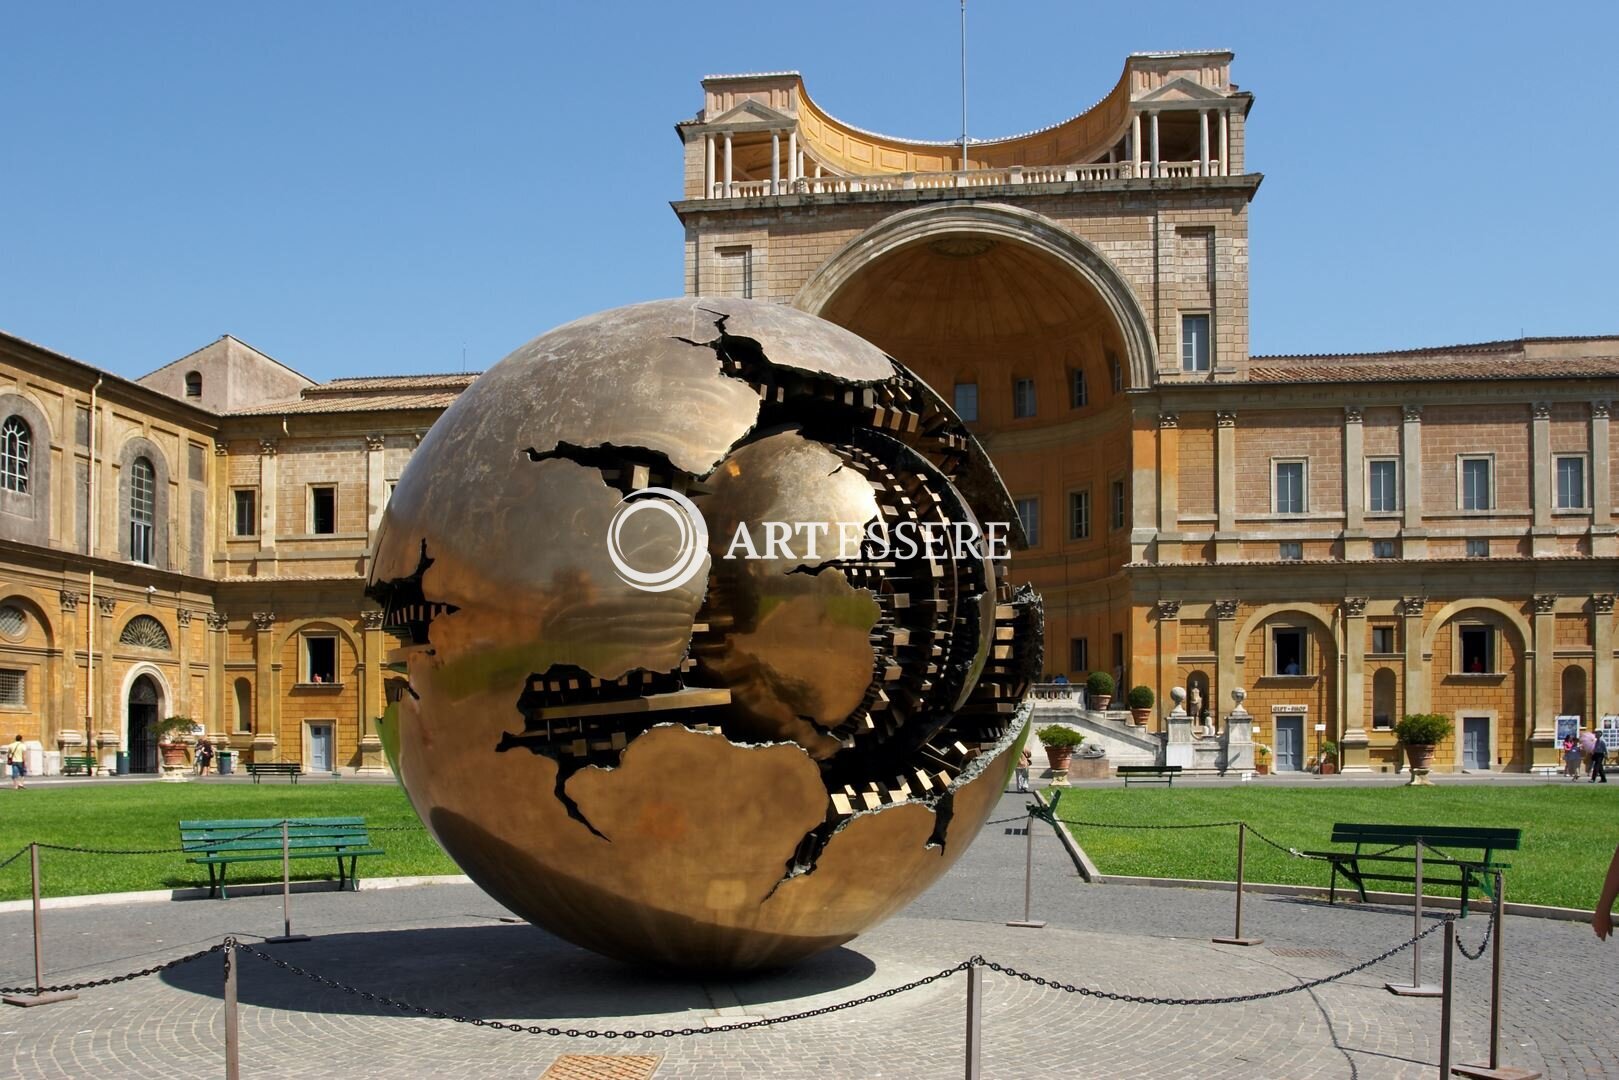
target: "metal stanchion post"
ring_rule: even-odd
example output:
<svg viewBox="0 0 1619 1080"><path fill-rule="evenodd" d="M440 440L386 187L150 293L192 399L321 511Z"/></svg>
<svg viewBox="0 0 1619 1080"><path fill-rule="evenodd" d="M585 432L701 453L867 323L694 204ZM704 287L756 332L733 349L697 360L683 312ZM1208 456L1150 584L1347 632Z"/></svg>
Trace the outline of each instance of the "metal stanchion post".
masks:
<svg viewBox="0 0 1619 1080"><path fill-rule="evenodd" d="M968 968L965 1046L966 1053L965 1070L966 1080L981 1080L981 1033L983 978L983 967L974 961Z"/></svg>
<svg viewBox="0 0 1619 1080"><path fill-rule="evenodd" d="M1500 1065L1499 1054L1504 918L1505 914L1504 883L1502 872L1498 870L1494 874L1495 896L1492 951L1490 1029L1490 1048L1488 1065L1461 1065L1453 1069L1453 1074L1485 1080L1539 1080L1540 1072L1520 1067Z"/></svg>
<svg viewBox="0 0 1619 1080"><path fill-rule="evenodd" d="M1261 944L1264 939L1243 937L1242 924L1245 873L1245 842L1246 826L1244 822L1239 822L1236 873L1235 925L1233 935L1229 937L1217 937L1211 940L1215 943L1249 946Z"/></svg>
<svg viewBox="0 0 1619 1080"><path fill-rule="evenodd" d="M1031 802L1028 809L1029 813L1025 824L1026 846L1025 889L1025 901L1023 919L1019 921L1009 921L1006 925L1013 927L1028 928L1043 928L1046 924L1045 920L1032 920L1032 869L1034 824L1037 819L1036 808Z"/></svg>
<svg viewBox="0 0 1619 1080"><path fill-rule="evenodd" d="M78 998L78 993L68 992L46 993L42 990L43 949L39 851L38 842L31 842L29 846L31 879L33 930L35 992L30 995L6 995L3 999L4 1003L25 1007L31 1007Z"/></svg>
<svg viewBox="0 0 1619 1080"><path fill-rule="evenodd" d="M1440 988L1421 982L1421 941L1417 940L1413 945L1413 972L1410 984L1386 983L1386 989L1399 996L1429 997L1440 996ZM1419 837L1415 845L1415 869L1414 924L1413 937L1420 938L1422 932L1423 898L1423 869L1424 843Z"/></svg>
<svg viewBox="0 0 1619 1080"><path fill-rule="evenodd" d="M307 935L294 935L291 930L290 911L290 867L289 844L289 822L285 819L281 822L282 838L284 934L279 936L266 938L265 944L276 944L298 942L310 940Z"/></svg>
<svg viewBox="0 0 1619 1080"><path fill-rule="evenodd" d="M224 1013L226 1076L227 1080L239 1080L240 1075L239 1060L238 971L239 958L236 954L235 941L227 941L224 953Z"/></svg>
<svg viewBox="0 0 1619 1080"><path fill-rule="evenodd" d="M1451 1072L1452 1016L1453 994L1453 959L1456 928L1455 919L1446 919L1444 927L1443 964L1442 968L1439 1073L1441 1080L1448 1080Z"/></svg>

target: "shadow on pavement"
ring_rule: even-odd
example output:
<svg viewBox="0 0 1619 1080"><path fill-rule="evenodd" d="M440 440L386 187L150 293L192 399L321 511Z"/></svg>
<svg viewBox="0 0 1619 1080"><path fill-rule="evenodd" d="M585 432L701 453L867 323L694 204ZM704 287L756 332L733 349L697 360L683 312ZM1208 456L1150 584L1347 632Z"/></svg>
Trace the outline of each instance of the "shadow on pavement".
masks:
<svg viewBox="0 0 1619 1080"><path fill-rule="evenodd" d="M370 993L470 1017L531 1020L654 1015L783 1002L858 986L875 974L875 963L849 948L835 948L782 971L705 979L625 965L587 952L530 925L499 925L324 934L305 942L269 946L246 938L243 943L311 972ZM237 992L242 1004L287 1010L360 1015L404 1015L400 1009L325 986L243 953ZM219 1000L223 989L223 958L213 955L163 973L164 982L178 989Z"/></svg>

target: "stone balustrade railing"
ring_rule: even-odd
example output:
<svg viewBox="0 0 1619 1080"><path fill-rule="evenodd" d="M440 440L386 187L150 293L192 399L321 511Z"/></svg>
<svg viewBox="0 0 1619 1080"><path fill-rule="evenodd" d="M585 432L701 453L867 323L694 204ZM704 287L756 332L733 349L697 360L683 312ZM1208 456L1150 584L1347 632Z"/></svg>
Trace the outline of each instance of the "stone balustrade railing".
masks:
<svg viewBox="0 0 1619 1080"><path fill-rule="evenodd" d="M1127 161L1079 165L1025 166L950 172L921 172L860 176L808 176L795 179L732 181L727 195L724 182L713 183L710 198L756 198L774 195L834 195L850 193L963 188L1033 184L1091 182L1134 179L1153 177L1154 167L1151 162L1136 163ZM1194 178L1205 174L1201 161L1157 163L1157 178ZM1221 176L1221 162L1211 159L1207 175Z"/></svg>
<svg viewBox="0 0 1619 1080"><path fill-rule="evenodd" d="M1073 704L1082 710L1086 710L1085 686L1067 683L1034 683L1030 688L1030 697L1037 702L1046 701Z"/></svg>

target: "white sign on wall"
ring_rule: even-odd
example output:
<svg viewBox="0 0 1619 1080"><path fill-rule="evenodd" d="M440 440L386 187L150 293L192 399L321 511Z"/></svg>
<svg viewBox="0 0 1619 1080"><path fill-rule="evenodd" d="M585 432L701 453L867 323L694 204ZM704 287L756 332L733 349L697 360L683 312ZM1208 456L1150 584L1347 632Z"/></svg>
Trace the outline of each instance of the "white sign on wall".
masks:
<svg viewBox="0 0 1619 1080"><path fill-rule="evenodd" d="M1607 714L1602 717L1599 726L1603 738L1612 753L1614 748L1619 746L1619 714Z"/></svg>
<svg viewBox="0 0 1619 1080"><path fill-rule="evenodd" d="M1581 728L1582 715L1559 715L1554 718L1556 734L1556 740L1560 743L1566 738L1571 737L1578 738Z"/></svg>
<svg viewBox="0 0 1619 1080"><path fill-rule="evenodd" d="M1301 704L1284 704L1282 705L1272 705L1270 710L1272 715L1285 714L1306 714L1308 711L1308 706Z"/></svg>

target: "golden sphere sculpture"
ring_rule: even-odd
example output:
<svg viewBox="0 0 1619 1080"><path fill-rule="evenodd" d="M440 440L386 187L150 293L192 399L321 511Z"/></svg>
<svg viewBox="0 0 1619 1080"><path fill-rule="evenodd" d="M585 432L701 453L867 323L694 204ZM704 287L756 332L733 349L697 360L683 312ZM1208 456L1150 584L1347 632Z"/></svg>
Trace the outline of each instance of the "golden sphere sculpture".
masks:
<svg viewBox="0 0 1619 1080"><path fill-rule="evenodd" d="M471 878L510 910L576 944L623 960L699 971L776 967L846 941L915 898L960 856L997 802L1026 729L1028 683L1041 666L1042 606L1033 591L1008 587L1002 548L1022 541L1006 488L965 426L926 384L867 341L793 308L742 300L694 298L638 304L583 318L530 341L478 378L430 429L402 475L379 528L368 590L402 644L392 659L400 779L428 829Z"/></svg>

